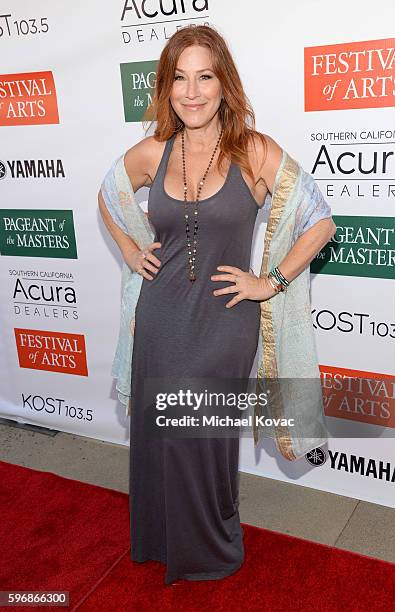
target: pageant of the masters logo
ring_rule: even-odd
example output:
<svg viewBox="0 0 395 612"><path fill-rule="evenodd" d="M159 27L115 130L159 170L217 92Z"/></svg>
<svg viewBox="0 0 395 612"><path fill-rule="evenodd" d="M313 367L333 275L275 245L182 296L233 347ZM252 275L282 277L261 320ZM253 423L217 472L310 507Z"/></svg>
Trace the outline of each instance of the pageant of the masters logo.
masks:
<svg viewBox="0 0 395 612"><path fill-rule="evenodd" d="M2 209L0 213L0 252L2 256L45 257L72 259L77 259L77 252L73 216L73 210L68 210Z"/></svg>
<svg viewBox="0 0 395 612"><path fill-rule="evenodd" d="M304 48L304 68L305 112L316 111L388 107L395 106L395 39L388 39L365 41L310 47Z"/></svg>
<svg viewBox="0 0 395 612"><path fill-rule="evenodd" d="M141 121L146 110L152 99L152 94L155 86L157 59L151 61L147 61L124 63L120 65L125 122L137 122Z"/></svg>
<svg viewBox="0 0 395 612"><path fill-rule="evenodd" d="M395 226L393 217L363 216L345 216L333 215L333 219L337 227L335 235L316 256L311 263L310 270L314 273L377 278L395 279Z"/></svg>

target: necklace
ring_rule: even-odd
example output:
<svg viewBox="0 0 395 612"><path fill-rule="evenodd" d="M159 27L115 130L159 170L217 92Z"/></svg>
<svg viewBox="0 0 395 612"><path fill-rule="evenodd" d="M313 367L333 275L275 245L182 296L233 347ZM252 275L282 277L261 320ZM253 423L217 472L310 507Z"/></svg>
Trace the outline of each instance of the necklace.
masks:
<svg viewBox="0 0 395 612"><path fill-rule="evenodd" d="M184 129L181 134L182 140L182 154L183 172L184 194L184 214L186 226L187 255L188 263L188 277L191 282L196 280L197 237L198 231L198 204L201 191L212 163L220 142L223 132L222 128L207 168L201 180L198 185L196 200L191 204L194 204L194 224L193 241L192 243L190 235L189 216L187 205L187 189L185 154Z"/></svg>

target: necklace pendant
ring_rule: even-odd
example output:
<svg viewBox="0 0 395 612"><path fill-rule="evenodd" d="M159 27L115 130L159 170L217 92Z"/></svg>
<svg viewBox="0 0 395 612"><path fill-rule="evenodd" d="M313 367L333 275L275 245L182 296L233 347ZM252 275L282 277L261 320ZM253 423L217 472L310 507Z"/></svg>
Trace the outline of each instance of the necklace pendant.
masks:
<svg viewBox="0 0 395 612"><path fill-rule="evenodd" d="M189 279L192 283L193 282L196 280L196 275L194 271L193 270L189 272Z"/></svg>

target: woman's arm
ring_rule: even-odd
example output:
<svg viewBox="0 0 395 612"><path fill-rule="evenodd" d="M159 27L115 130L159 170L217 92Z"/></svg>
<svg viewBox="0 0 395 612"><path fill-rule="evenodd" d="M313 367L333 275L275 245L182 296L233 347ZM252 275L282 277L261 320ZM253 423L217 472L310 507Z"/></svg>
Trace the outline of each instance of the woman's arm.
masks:
<svg viewBox="0 0 395 612"><path fill-rule="evenodd" d="M335 233L336 227L331 217L318 221L301 235L297 239L283 260L275 263L283 275L291 283L309 264ZM211 280L235 282L234 285L213 291L213 295L220 295L238 293L225 305L228 309L244 299L251 299L261 301L269 299L275 295L276 291L266 276L260 278L233 266L221 265L216 268L222 273L211 276ZM250 158L256 180L255 184L256 188L255 193L259 193L261 201L267 192L273 193L275 179L282 160L283 150L271 137L265 135L267 146L266 152L259 138L254 140L255 146Z"/></svg>
<svg viewBox="0 0 395 612"><path fill-rule="evenodd" d="M285 278L290 282L304 270L327 243L336 232L336 226L330 217L319 221L301 235L295 242L283 260L276 265Z"/></svg>
<svg viewBox="0 0 395 612"><path fill-rule="evenodd" d="M124 158L125 168L132 186L134 193L143 186L149 186L152 182L152 166L158 156L158 152L163 144L155 141L152 136L144 139L135 145L126 152ZM159 266L160 262L152 253L148 253L144 262L140 261L140 250L138 246L126 232L116 223L108 210L102 195L101 190L99 190L98 197L98 205L101 216L107 229L119 248L126 263L134 270L140 269L142 262L146 269L156 273L157 269L148 262L147 259L151 262ZM153 277L144 271L143 276L152 280ZM153 243L158 247L159 243Z"/></svg>
<svg viewBox="0 0 395 612"><path fill-rule="evenodd" d="M282 261L277 263L279 270L288 281L292 281L296 277L307 267L317 254L327 243L334 235L336 231L336 226L331 217L320 220L302 234L296 241L286 256ZM275 179L282 157L282 148L270 137L265 135L268 147L266 158L261 165L259 176L265 183L271 194L273 191Z"/></svg>
<svg viewBox="0 0 395 612"><path fill-rule="evenodd" d="M124 253L130 250L138 250L138 246L136 244L114 221L105 204L101 191L99 191L98 196L98 205L101 216L105 225L107 229L119 248L124 257Z"/></svg>

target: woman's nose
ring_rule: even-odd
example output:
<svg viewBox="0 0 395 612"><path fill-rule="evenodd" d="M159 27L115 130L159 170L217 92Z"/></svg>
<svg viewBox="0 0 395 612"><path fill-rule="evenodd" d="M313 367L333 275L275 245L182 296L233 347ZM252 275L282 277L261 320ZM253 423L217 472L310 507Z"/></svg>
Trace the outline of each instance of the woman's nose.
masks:
<svg viewBox="0 0 395 612"><path fill-rule="evenodd" d="M193 79L192 79L187 82L187 97L195 97L197 94L198 96L199 90L198 83Z"/></svg>

